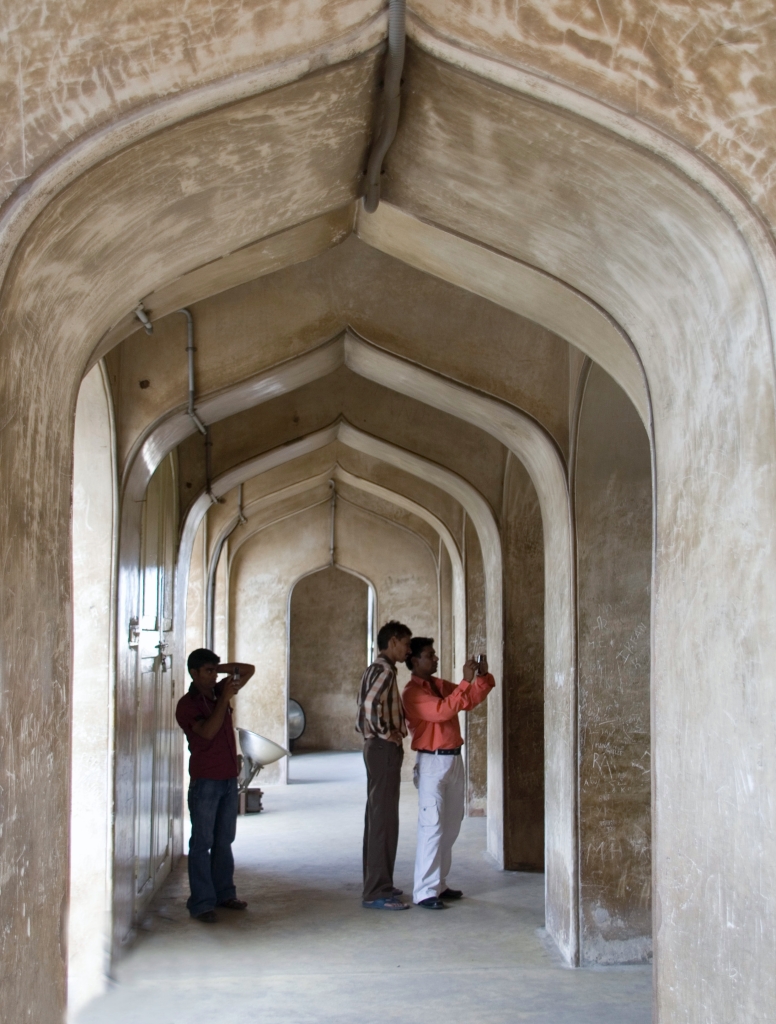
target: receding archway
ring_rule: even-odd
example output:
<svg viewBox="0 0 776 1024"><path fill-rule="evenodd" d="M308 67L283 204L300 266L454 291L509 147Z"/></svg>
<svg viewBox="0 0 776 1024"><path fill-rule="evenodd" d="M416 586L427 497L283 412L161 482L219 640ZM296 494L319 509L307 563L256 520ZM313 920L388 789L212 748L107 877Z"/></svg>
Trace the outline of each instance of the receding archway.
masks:
<svg viewBox="0 0 776 1024"><path fill-rule="evenodd" d="M306 731L295 744L295 752L310 750L361 750L363 741L354 728L354 699L363 667L368 661L373 640L370 618L369 585L362 578L332 565L302 577L294 586L289 599L289 696L301 704L306 716Z"/></svg>

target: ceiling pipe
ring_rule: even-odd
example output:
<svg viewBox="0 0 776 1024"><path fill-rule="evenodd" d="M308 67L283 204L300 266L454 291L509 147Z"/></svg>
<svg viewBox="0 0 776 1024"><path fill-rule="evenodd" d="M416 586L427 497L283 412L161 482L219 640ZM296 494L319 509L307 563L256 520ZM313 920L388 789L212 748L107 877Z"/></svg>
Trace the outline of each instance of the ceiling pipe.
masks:
<svg viewBox="0 0 776 1024"><path fill-rule="evenodd" d="M187 345L186 349L188 361L188 402L187 413L198 431L204 436L205 458L206 491L212 503L223 503L223 499L219 499L212 493L211 484L211 450L212 444L209 427L204 424L198 416L195 409L195 381L194 358L195 347L193 337L193 320L190 310L186 308L182 308L175 311L187 317Z"/></svg>
<svg viewBox="0 0 776 1024"><path fill-rule="evenodd" d="M141 299L134 310L134 314L137 320L139 320L147 334L149 335L153 333L153 326L144 307L143 301Z"/></svg>
<svg viewBox="0 0 776 1024"><path fill-rule="evenodd" d="M380 199L380 177L384 160L397 132L400 106L401 78L404 64L406 33L406 0L389 0L388 50L385 63L381 126L379 135L371 150L367 168L364 201L364 208L367 213L372 213L377 209Z"/></svg>
<svg viewBox="0 0 776 1024"><path fill-rule="evenodd" d="M330 479L328 482L331 489L331 511L330 534L330 564L333 568L335 564L335 523L336 501L336 485L334 480Z"/></svg>
<svg viewBox="0 0 776 1024"><path fill-rule="evenodd" d="M188 404L187 413L200 433L206 435L207 429L195 412L195 384L194 355L195 349L193 341L193 318L188 308L182 308L176 311L187 318L187 340L188 372Z"/></svg>

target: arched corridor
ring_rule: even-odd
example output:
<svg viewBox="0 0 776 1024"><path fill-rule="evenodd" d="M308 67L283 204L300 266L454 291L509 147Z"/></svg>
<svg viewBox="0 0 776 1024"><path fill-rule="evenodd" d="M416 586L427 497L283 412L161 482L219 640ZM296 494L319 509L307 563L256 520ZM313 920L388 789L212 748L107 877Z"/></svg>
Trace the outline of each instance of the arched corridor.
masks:
<svg viewBox="0 0 776 1024"><path fill-rule="evenodd" d="M549 992L615 992L613 1006L653 965L651 1008L654 1024L765 1024L776 1015L773 16L762 0L696 11L666 1L257 0L218 10L203 0L152 11L131 0L114 9L85 0L75 21L34 1L15 22L0 66L0 614L2 999L15 1021L58 1024L102 998L111 976L211 941L176 919L139 938L144 923L178 884L185 851L185 749L174 715L193 648L214 647L225 661L258 666L250 685L234 699L234 723L288 748L288 700L299 696L310 721L297 758L268 764L259 778L273 810L244 817L238 844L258 891L286 854L297 866L275 893L309 922L288 892L303 868L298 846L314 790L331 797L326 824L339 886L357 885L358 816L337 833L338 817L357 797L356 683L373 653L377 627L391 618L435 639L441 674L457 683L470 654L485 653L497 685L464 727L465 818L463 840L473 899L454 909L497 950L512 1018L524 961ZM371 926L332 900L323 917L351 951L339 961L343 986L359 976L354 951ZM294 783L295 765L350 765L348 781ZM422 912L402 915L397 951L412 949ZM404 770L404 844L411 843L409 740ZM273 859L247 841L267 827Z"/></svg>
<svg viewBox="0 0 776 1024"><path fill-rule="evenodd" d="M250 903L247 915L231 915L218 935L187 918L185 873L177 872L163 888L147 916L134 949L119 965L114 986L77 1018L78 1024L135 1024L151 1017L165 1023L183 1019L202 1024L228 999L231 1013L258 1017L272 1024L286 1020L354 1023L369 1018L376 988L385 993L385 971L392 970L391 1011L410 1023L439 1019L441 1006L454 1005L456 1020L464 1024L525 1020L542 1024L649 1024L651 975L649 966L630 966L607 972L569 972L542 937L543 893L541 875L502 873L482 853L485 822L468 817L455 853L455 880L466 888L467 898L444 915L429 915L420 910L376 921L359 907L360 835L363 813L364 772L360 753L295 755L290 766L290 786L265 788L265 812L240 819L235 847L238 889ZM406 788L396 882L410 884L414 854L415 790Z"/></svg>

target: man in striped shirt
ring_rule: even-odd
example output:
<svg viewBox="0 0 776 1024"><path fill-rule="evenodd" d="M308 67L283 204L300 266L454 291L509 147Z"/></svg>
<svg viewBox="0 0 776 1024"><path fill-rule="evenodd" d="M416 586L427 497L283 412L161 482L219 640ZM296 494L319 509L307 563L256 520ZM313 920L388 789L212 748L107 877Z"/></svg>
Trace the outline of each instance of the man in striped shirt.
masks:
<svg viewBox="0 0 776 1024"><path fill-rule="evenodd" d="M367 668L361 680L356 728L364 737L364 757L367 773L367 798L363 850L363 867L364 883L362 906L369 909L402 910L409 906L398 899L402 892L394 888L393 875L399 832L399 802L401 769L403 758L403 738L408 734L397 681L396 662L405 660L410 650L411 631L407 626L394 620L381 627L377 637L378 656L375 662Z"/></svg>

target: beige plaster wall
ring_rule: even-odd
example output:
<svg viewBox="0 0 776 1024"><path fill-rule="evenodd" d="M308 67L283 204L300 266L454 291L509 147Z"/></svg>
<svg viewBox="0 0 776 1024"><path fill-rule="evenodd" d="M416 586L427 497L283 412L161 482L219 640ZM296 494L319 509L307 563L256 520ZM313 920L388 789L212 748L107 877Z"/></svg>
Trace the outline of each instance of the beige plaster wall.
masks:
<svg viewBox="0 0 776 1024"><path fill-rule="evenodd" d="M347 34L376 13L380 6L372 0L309 0L291 5L279 0L252 0L237 7L179 0L163 9L145 0L119 4L72 2L50 8L42 3L30 5L13 0L3 7L3 43L0 55L0 108L3 112L0 133L5 143L0 174L3 197L76 138L141 106L234 75L285 61L298 52L312 51Z"/></svg>
<svg viewBox="0 0 776 1024"><path fill-rule="evenodd" d="M257 675L236 700L236 723L286 745L288 602L292 585L302 575L329 564L331 513L328 501L265 528L235 547L230 572L230 636L235 658L256 663ZM407 530L371 512L343 502L338 504L335 523L335 562L372 580L377 596L377 616L379 623L397 617L416 632L433 636L438 622L436 565L427 544ZM284 761L263 770L261 780L267 783L285 781ZM409 678L407 668L399 667L400 686ZM411 759L408 754L405 774L411 771ZM360 671L366 667L365 644Z"/></svg>
<svg viewBox="0 0 776 1024"><path fill-rule="evenodd" d="M439 670L443 678L453 680L455 675L454 618L452 563L444 545L439 541L437 549L437 557L439 569L439 597L440 601L439 618L440 624L437 637L439 658L440 656Z"/></svg>
<svg viewBox="0 0 776 1024"><path fill-rule="evenodd" d="M186 601L185 656L193 650L204 646L205 638L205 606L204 593L206 576L207 554L206 549L209 517L205 516L198 527L191 554L187 578ZM183 672L183 679L189 680L188 672Z"/></svg>
<svg viewBox="0 0 776 1024"><path fill-rule="evenodd" d="M493 506L498 507L501 496L501 483L506 454L504 446L481 429L478 424L431 408L411 398L364 379L343 367L318 381L217 422L211 428L213 476L218 475L242 463L249 457L328 426L342 417L358 428L442 465L470 481ZM205 483L201 439L191 436L179 446L181 479L194 482L193 494L199 493Z"/></svg>
<svg viewBox="0 0 776 1024"><path fill-rule="evenodd" d="M673 0L602 0L596 3L581 3L576 0L524 0L515 5L506 0L414 0L411 10L436 32L465 46L557 79L660 128L720 167L775 222L776 212L769 174L776 155L776 94L773 75L776 64L776 29L770 0L748 0L735 4L720 2L684 3Z"/></svg>
<svg viewBox="0 0 776 1024"><path fill-rule="evenodd" d="M457 0L453 3L419 0L411 5L410 34L421 38L423 22L444 38L566 83L659 127L714 162L775 220L767 182L776 132L773 115L774 30L768 0L751 0L735 5L609 0L583 6L572 0L531 1L513 8L506 0ZM4 197L76 138L133 110L234 75L246 76L245 91L261 87L261 77L251 86L251 72L322 48L367 22L381 6L369 0L311 0L292 6L273 0L256 0L235 10L197 2L160 11L141 0L117 8L95 3L68 4L53 13L41 3L5 5L0 95L5 116L1 131L5 144L2 179ZM361 46L375 43L385 29L381 21L374 39L367 33Z"/></svg>
<svg viewBox="0 0 776 1024"><path fill-rule="evenodd" d="M328 563L330 514L327 505L319 505L267 527L235 548L230 569L230 645L236 660L256 664L256 675L234 701L236 725L261 734L287 748L287 660L288 600L291 587L299 577ZM286 782L286 760L283 759L261 771L259 783Z"/></svg>
<svg viewBox="0 0 776 1024"><path fill-rule="evenodd" d="M486 605L485 572L480 544L471 520L466 518L464 538L467 627L467 656L487 652ZM488 775L488 701L464 715L465 723L467 786L467 814L471 816L482 816L486 815Z"/></svg>
<svg viewBox="0 0 776 1024"><path fill-rule="evenodd" d="M335 567L331 567L305 577L297 583L291 595L290 612L290 650L289 695L300 703L306 714L306 731L294 745L294 753L310 750L362 750L363 740L354 728L354 711L359 684L366 660L367 638L367 605L368 585L358 577Z"/></svg>
<svg viewBox="0 0 776 1024"><path fill-rule="evenodd" d="M504 825L505 867L512 870L541 871L544 865L544 755L544 554L541 512L536 491L525 469L517 459L510 458L506 471L501 521L502 548L504 561L504 754L505 762Z"/></svg>
<svg viewBox="0 0 776 1024"><path fill-rule="evenodd" d="M654 846L656 895L657 1020L672 1021L679 1011L698 1021L708 1005L719 1021L763 1016L774 1000L773 978L765 970L759 935L771 935L776 884L772 818L763 805L769 763L757 754L768 745L765 725L775 713L767 668L772 635L763 610L775 600L771 521L776 492L771 453L776 442L770 326L761 288L773 291L769 257L697 187L666 162L574 117L539 104L517 107L510 92L462 78L410 57L403 124L388 159L387 192L392 202L543 268L597 301L628 332L643 362L652 400L656 473L656 561L653 597ZM752 873L768 878L755 911L744 878ZM732 914L732 929L706 894L708 877ZM733 785L735 769L762 781L746 792ZM743 849L735 837L745 831L756 836ZM482 190L485 162L489 189Z"/></svg>
<svg viewBox="0 0 776 1024"><path fill-rule="evenodd" d="M405 529L362 509L344 503L338 507L336 526L336 545L337 559L342 565L359 572L371 580L377 591L377 626L394 619L406 623L415 635L436 636L438 628L438 580L434 554L425 541ZM409 735L405 741L405 758L403 768L403 785L410 786L414 756L410 750L411 739ZM405 665L397 665L398 686L402 689L411 675Z"/></svg>
<svg viewBox="0 0 776 1024"><path fill-rule="evenodd" d="M565 387L568 345L555 335L507 309L413 268L351 237L317 257L238 286L194 304L197 386L200 395L216 391L235 380L235 364L242 379L311 348L351 324L361 335L388 350L491 393L524 409L545 425L562 447L568 448L567 410L559 390ZM155 322L153 336L137 330L120 345L111 362L116 388L121 453L124 460L144 426L162 411L187 400L185 344L186 321L175 313ZM141 390L140 380L149 380L150 386Z"/></svg>
<svg viewBox="0 0 776 1024"><path fill-rule="evenodd" d="M70 798L70 883L67 938L68 1016L72 1019L87 1002L105 990L109 965L111 875L112 771L114 653L112 624L116 486L115 477L115 439L112 427L109 392L101 366L96 366L82 382L76 411L74 445L72 547L73 628L71 793Z"/></svg>
<svg viewBox="0 0 776 1024"><path fill-rule="evenodd" d="M650 447L643 426L623 391L595 364L587 379L579 422L575 477L577 540L579 652L579 788L581 927L581 956L584 963L640 962L652 956L650 661L652 492Z"/></svg>
<svg viewBox="0 0 776 1024"><path fill-rule="evenodd" d="M389 157L386 194L422 217L550 272L596 302L628 332L642 358L652 397L658 489L654 618L656 940L659 959L656 1019L747 1021L762 1018L775 1000L769 954L774 944L773 767L767 756L774 713L772 688L774 583L771 519L775 501L772 349L763 294L773 290L766 259L700 188L653 155L565 113L409 55L401 132ZM82 370L100 336L150 290L198 265L355 197L367 139L375 65L366 60L233 109L194 119L104 162L77 182L39 217L14 262L3 291L2 406L6 412L0 540L16 601L3 606L3 681L32 677L35 687L3 686L18 740L11 748L3 859L22 875L3 888L4 956L10 1006L32 1007L41 1021L60 1020L65 992L60 920L66 886L66 778L48 763L68 764L69 596L69 487L72 415ZM760 881L756 907L751 901L750 878ZM135 562L128 554L120 570L130 575ZM255 125L270 126L257 147ZM269 142L279 162L266 166Z"/></svg>
<svg viewBox="0 0 776 1024"><path fill-rule="evenodd" d="M220 559L216 568L215 579L213 619L213 650L221 656L222 660L231 661L228 624L229 618L229 542L228 538L223 547Z"/></svg>

